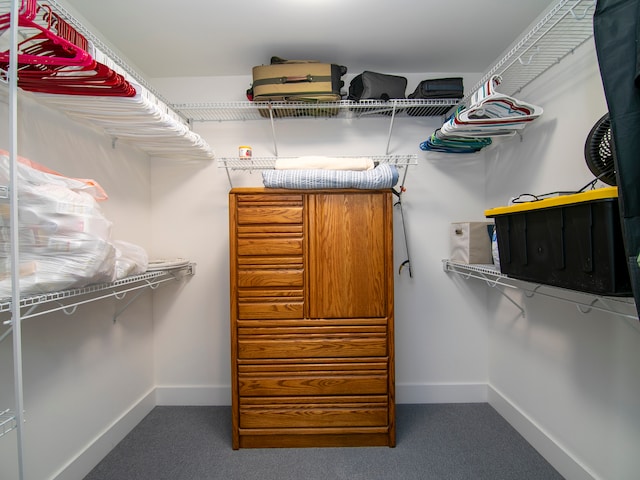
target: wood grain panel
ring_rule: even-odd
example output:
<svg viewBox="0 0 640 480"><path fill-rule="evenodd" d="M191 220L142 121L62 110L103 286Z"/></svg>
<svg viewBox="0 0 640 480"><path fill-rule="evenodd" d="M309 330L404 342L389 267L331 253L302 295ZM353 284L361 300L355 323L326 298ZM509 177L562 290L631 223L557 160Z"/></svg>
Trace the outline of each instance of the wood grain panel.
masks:
<svg viewBox="0 0 640 480"><path fill-rule="evenodd" d="M255 396L328 395L363 394L384 394L387 390L387 375L367 371L348 374L332 371L317 371L305 373L300 372L296 374L291 372L273 372L269 374L239 374L239 391L241 396Z"/></svg>
<svg viewBox="0 0 640 480"><path fill-rule="evenodd" d="M278 299L264 299L263 301L243 302L238 302L238 319L285 319L302 318L304 310L304 302L301 297L297 302L292 299L285 301Z"/></svg>
<svg viewBox="0 0 640 480"><path fill-rule="evenodd" d="M303 211L302 206L293 206L289 207L285 206L260 206L246 207L240 206L237 211L237 218L238 224L291 224L302 223L302 219Z"/></svg>
<svg viewBox="0 0 640 480"><path fill-rule="evenodd" d="M291 255L302 255L303 251L303 242L302 238L293 238L289 237L277 238L239 238L237 241L237 249L238 255L245 256L245 255L264 256Z"/></svg>
<svg viewBox="0 0 640 480"><path fill-rule="evenodd" d="M253 204L264 205L279 205L284 203L288 203L302 205L303 201L303 194L299 193L287 192L288 193L277 192L270 190L267 192L261 193L256 189L247 189L252 191L245 191L240 195L238 197L238 205L249 205ZM236 189L240 191L244 189Z"/></svg>
<svg viewBox="0 0 640 480"><path fill-rule="evenodd" d="M302 405L263 407L240 407L240 428L270 428L277 427L281 428L294 427L298 428L321 427L367 427L388 425L388 409L385 404L371 405L362 405L358 404L342 406L312 405Z"/></svg>
<svg viewBox="0 0 640 480"><path fill-rule="evenodd" d="M309 274L309 288L313 293L310 303L310 316L321 318L352 317L385 317L387 312L387 290L386 264L389 260L389 247L386 243L386 229L390 229L387 207L388 197L382 194L361 195L346 193L315 194L309 204L309 230L313 235L309 234L309 257L316 260L308 262Z"/></svg>
<svg viewBox="0 0 640 480"><path fill-rule="evenodd" d="M255 339L250 336L238 336L238 357L242 359L258 358L292 358L305 357L310 358L374 356L387 356L387 345L386 336L350 339L346 338L306 338L302 337L263 339Z"/></svg>
<svg viewBox="0 0 640 480"><path fill-rule="evenodd" d="M303 448L340 447L354 447L395 446L395 439L389 432L389 427L349 427L331 428L322 427L318 428L300 428L244 429L239 429L238 448Z"/></svg>
<svg viewBox="0 0 640 480"><path fill-rule="evenodd" d="M270 269L247 269L243 268L238 270L237 275L237 283L238 287L273 287L277 286L288 287L299 287L303 285L303 269L282 270Z"/></svg>

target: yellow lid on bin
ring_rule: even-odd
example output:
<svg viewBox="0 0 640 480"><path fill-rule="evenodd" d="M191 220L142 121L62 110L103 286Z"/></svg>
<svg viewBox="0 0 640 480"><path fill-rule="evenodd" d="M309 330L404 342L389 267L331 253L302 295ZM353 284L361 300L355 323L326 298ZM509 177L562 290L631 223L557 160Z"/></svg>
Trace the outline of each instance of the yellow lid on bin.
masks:
<svg viewBox="0 0 640 480"><path fill-rule="evenodd" d="M484 211L485 217L493 217L499 215L521 212L526 211L574 204L597 200L609 199L618 197L618 191L617 187L604 187L606 188L595 189L580 193L575 194L563 195L547 198L541 200L518 203L510 206L496 207Z"/></svg>

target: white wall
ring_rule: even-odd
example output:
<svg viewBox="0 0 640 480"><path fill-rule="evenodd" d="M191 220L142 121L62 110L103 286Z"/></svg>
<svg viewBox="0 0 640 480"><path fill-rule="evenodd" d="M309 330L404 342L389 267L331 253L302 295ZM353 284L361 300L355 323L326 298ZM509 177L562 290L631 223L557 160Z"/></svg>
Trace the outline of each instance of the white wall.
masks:
<svg viewBox="0 0 640 480"><path fill-rule="evenodd" d="M395 223L396 376L398 402L465 401L486 401L487 363L487 323L483 313L486 293L482 285L465 285L465 302L460 302L460 289L443 273L441 260L449 254L448 228L450 221L483 220L484 186L484 165L482 153L453 160L445 155L426 155L418 145L441 124L437 119L397 118L389 153L417 153L420 165L410 167L403 198L413 279L405 268L400 275L398 269L407 256L401 225L400 211L396 208ZM184 165L168 162L152 162L154 250L187 257L198 264L198 273L190 282L191 292L169 300L168 309L163 299L156 300L156 379L159 386L158 398L161 403L203 403L230 404L228 235L227 195L230 188L225 171L214 165ZM389 117L361 119L280 119L276 123L279 156L316 155L380 155L385 153L389 123ZM196 123L195 130L215 148L218 157L235 157L240 145L252 145L254 156L274 156L274 150L269 121ZM242 100L251 77L235 77L231 79L201 78L158 79L153 82L162 94L176 103ZM230 172L234 186L262 186L260 173ZM408 90L412 90L419 79L413 77ZM477 80L477 74L466 79L470 85Z"/></svg>
<svg viewBox="0 0 640 480"><path fill-rule="evenodd" d="M113 315L123 304L112 299L81 306L70 316L61 312L23 320L24 398L25 415L24 442L25 478L29 480L52 478L80 453L85 453L84 465L97 462L154 404L152 295L146 292L113 323ZM113 150L111 139L30 100L29 96L21 94L19 106L19 154L72 177L92 178L100 183L111 197L100 205L106 217L113 222L112 239L132 242L147 248L151 248L149 160L147 156L121 142ZM0 409L14 409L12 339L11 335L0 344ZM16 431L0 437L0 479L17 479ZM8 110L6 98L0 98L0 149L8 149ZM97 438L103 450L85 452ZM81 478L83 471L73 471L74 465L65 478ZM107 430L124 415L126 419L113 431ZM0 333L7 329L0 325Z"/></svg>
<svg viewBox="0 0 640 480"><path fill-rule="evenodd" d="M523 295L514 297L525 307L525 317L519 317L517 309L498 294L493 294L488 303L489 351L489 383L494 392L492 403L515 424L520 424L526 436L542 451L553 456L553 443L562 448L594 478L618 480L637 478L640 465L637 447L640 443L640 375L640 324L635 320L596 311L582 315L573 304L537 296L530 299ZM506 205L509 199L521 193L542 193L560 190L578 190L594 178L586 165L583 153L584 143L592 126L607 110L593 45L589 42L518 95L523 99L545 107L544 115L524 132L522 141L511 142L487 153L487 208ZM590 478L568 461L559 461L561 472L569 478ZM546 438L540 438L527 422L538 427Z"/></svg>
<svg viewBox="0 0 640 480"><path fill-rule="evenodd" d="M602 313L581 314L571 305L541 298L519 298L527 313L523 319L512 305L483 284L443 273L440 261L449 254L448 226L451 221L482 220L484 208L506 204L509 198L524 191L540 192L580 187L592 179L581 154L588 128L606 111L592 48L586 46L520 94L523 99L545 106L545 116L526 130L521 142L517 139L475 155L426 154L417 146L440 125L437 119L397 119L390 153L418 153L419 165L410 167L403 199L413 277L396 271L407 255L398 211L395 218L396 374L399 403L489 401L570 478L627 479L640 467L633 449L640 439L639 406L640 382L634 373L640 354L637 323ZM119 141L113 150L109 138L24 99L20 111L20 153L69 175L96 178L112 197L104 205L105 214L114 221L114 237L144 245L154 257L185 257L197 263L196 275L184 283L166 286L154 294L145 294L113 324L111 301L81 307L75 315L54 314L24 322L27 478L76 478L154 404L228 404L230 400L227 194L229 189L226 173L213 162L152 161ZM279 154L295 156L313 153L367 155L385 153L388 119L278 121ZM255 155L273 155L269 122L201 123L194 127L222 156L235 156L239 144L252 144ZM156 80L153 84L175 103L242 99L250 77ZM11 349L6 340L0 346L0 407L12 404ZM0 439L0 478L13 478L13 433ZM233 173L233 185L261 185L259 173ZM6 103L0 102L0 123L6 118ZM477 74L464 77L468 87L475 83ZM88 447L80 462L72 461ZM411 77L410 90L419 79ZM0 142L7 142L3 127Z"/></svg>
<svg viewBox="0 0 640 480"><path fill-rule="evenodd" d="M437 119L398 121L392 138L391 153L419 153L419 165L410 169L403 200L414 277L409 279L406 269L396 277L396 355L398 402L480 401L487 399L515 425L567 478L632 479L640 466L633 449L640 439L640 382L634 372L640 356L638 322L596 311L583 315L571 304L538 296L531 299L516 293L514 298L526 309L524 318L510 302L483 284L444 274L439 260L448 256L448 225L451 221L482 220L484 209L507 204L510 198L523 193L578 189L594 178L584 162L583 147L587 132L606 109L593 48L589 43L517 96L545 107L545 114L518 138L510 139L477 155L455 156L420 152L416 146L439 125ZM207 286L197 288L210 294L205 308L180 296L177 300L189 313L179 318L170 313L160 320L166 330L156 337L157 381L163 387L168 402L178 403L190 398L204 403L228 401L228 288L225 195L229 187L224 172L211 165L178 190L185 224L202 226L190 241L196 261L204 263ZM328 154L383 154L388 123L386 119L350 120L279 121L277 125L279 155ZM215 147L219 156L235 156L239 144L251 144L255 155L273 155L268 122L235 124L213 123L195 125L197 130ZM226 79L163 79L155 84L176 102L241 100L250 78ZM199 351L200 369L190 370L173 362L181 349ZM153 165L154 185L168 185L178 168ZM396 268L406 257L399 213L396 217ZM232 173L234 185L260 185L259 173L243 174ZM167 236L154 235L154 240L170 244L181 238L177 231ZM187 317L195 329L186 333L179 324ZM194 195L198 184L206 185L206 195ZM201 215L205 205L212 209L204 222ZM176 331L181 333L180 344L174 341ZM156 217L165 207L153 210Z"/></svg>

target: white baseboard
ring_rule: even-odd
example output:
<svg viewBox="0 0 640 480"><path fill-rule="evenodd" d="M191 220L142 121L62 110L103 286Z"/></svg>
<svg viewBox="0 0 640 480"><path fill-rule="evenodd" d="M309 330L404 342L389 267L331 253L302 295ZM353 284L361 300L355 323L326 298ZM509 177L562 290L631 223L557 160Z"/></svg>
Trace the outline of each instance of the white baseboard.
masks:
<svg viewBox="0 0 640 480"><path fill-rule="evenodd" d="M488 403L512 426L567 480L601 480L595 474L577 460L539 425L522 411L504 395L493 387L488 384Z"/></svg>
<svg viewBox="0 0 640 480"><path fill-rule="evenodd" d="M226 406L231 405L231 386L158 386L156 389L156 405L167 406L179 405L180 406Z"/></svg>
<svg viewBox="0 0 640 480"><path fill-rule="evenodd" d="M155 389L152 389L138 400L131 408L118 418L90 443L64 467L50 478L53 480L76 480L85 477L113 448L119 442L156 406Z"/></svg>
<svg viewBox="0 0 640 480"><path fill-rule="evenodd" d="M396 398L398 404L471 403L488 403L518 431L561 475L570 480L601 480L577 460L530 418L498 390L487 384L396 384ZM85 477L111 450L156 406L182 405L195 406L205 405L218 406L230 405L231 391L229 386L160 386L151 390L126 412L109 426L81 452L56 474L52 476L52 480L74 480Z"/></svg>
<svg viewBox="0 0 640 480"><path fill-rule="evenodd" d="M400 384L396 383L396 403L401 404L423 404L446 403L487 403L487 384Z"/></svg>

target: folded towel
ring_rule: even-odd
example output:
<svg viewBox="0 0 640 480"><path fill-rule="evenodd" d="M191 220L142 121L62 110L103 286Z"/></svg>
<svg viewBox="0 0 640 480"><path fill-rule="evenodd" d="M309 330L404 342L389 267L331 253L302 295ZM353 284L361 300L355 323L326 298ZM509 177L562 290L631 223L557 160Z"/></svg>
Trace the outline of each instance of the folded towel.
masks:
<svg viewBox="0 0 640 480"><path fill-rule="evenodd" d="M370 170L374 168L374 163L371 158L363 157L337 157L315 156L304 156L295 158L276 158L275 169L280 170L287 170L294 169L298 170L305 169L320 169L343 170L350 170L359 171Z"/></svg>
<svg viewBox="0 0 640 480"><path fill-rule="evenodd" d="M382 164L372 170L364 171L322 170L318 169L306 170L264 170L262 174L265 187L272 188L309 189L344 188L369 189L383 189L393 187L398 181L399 174L395 165Z"/></svg>

